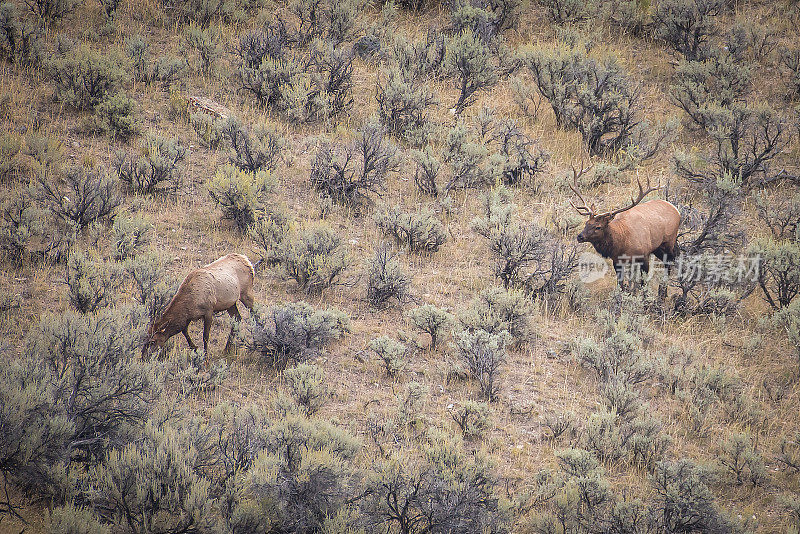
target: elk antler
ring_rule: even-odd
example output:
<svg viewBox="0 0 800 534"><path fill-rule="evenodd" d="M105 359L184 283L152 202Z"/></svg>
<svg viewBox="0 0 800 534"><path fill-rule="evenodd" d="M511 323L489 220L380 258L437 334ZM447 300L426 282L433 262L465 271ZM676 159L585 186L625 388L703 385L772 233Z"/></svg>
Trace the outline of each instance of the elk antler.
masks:
<svg viewBox="0 0 800 534"><path fill-rule="evenodd" d="M634 200L632 197L631 202L629 206L616 210L609 212L603 215L609 215L611 218L620 213L628 210L632 208L638 204L644 199L646 195L663 187L660 184L654 187L650 187L650 178L648 177L646 182L647 186L647 190L643 189L642 185L638 177L637 181L639 192L638 198Z"/></svg>
<svg viewBox="0 0 800 534"><path fill-rule="evenodd" d="M573 184L568 184L570 188L580 200L583 204L580 206L576 206L571 200L570 203L579 214L591 217L594 217L594 205L590 207L584 199L579 191L577 182L578 178L590 170L593 166L593 164L588 167L584 168L582 163L580 172L579 170L578 172L574 165L571 166L573 174Z"/></svg>

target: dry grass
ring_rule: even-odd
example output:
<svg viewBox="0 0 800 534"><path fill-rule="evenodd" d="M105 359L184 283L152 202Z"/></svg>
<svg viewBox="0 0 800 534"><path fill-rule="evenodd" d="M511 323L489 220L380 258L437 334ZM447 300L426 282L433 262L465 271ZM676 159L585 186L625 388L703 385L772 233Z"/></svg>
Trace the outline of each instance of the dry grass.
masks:
<svg viewBox="0 0 800 534"><path fill-rule="evenodd" d="M798 489L797 481L780 473L772 459L782 438L800 430L800 396L795 385L778 404L767 399L762 384L786 373L792 364L786 340L768 333L756 351L746 348L745 341L759 334L758 320L770 312L754 293L738 316L716 325L707 317L677 317L651 324L656 328L655 354L674 344L696 348L704 365L721 366L742 379L748 395L764 409L764 423L752 428L718 417L705 439L688 432L684 406L653 385L649 402L673 440L669 455L713 461L721 437L734 430L750 430L767 460L770 482L762 489L714 487L723 505L758 517L760 533L783 530L786 521L775 499L781 492ZM542 426L544 414L574 412L584 419L598 408L599 390L596 379L567 357L571 340L596 330L591 310L605 305L614 285L606 280L593 285L583 313L538 309L533 318L537 339L510 354L502 375L501 401L491 406L491 431L471 447L487 449L511 489L523 492L538 468L554 464L553 452L567 443L545 441ZM263 270L256 281L257 302L264 305L307 298L315 306L334 306L349 313L353 331L315 361L322 367L335 394L319 415L337 420L369 444L367 421L390 415L405 384L412 379L426 385L430 392L421 415L430 425L451 427L450 407L478 395L473 383L447 380L453 357L445 345L437 351L419 350L410 357L405 375L393 381L385 378L379 363L364 351L372 338L411 330L400 308L374 312L364 301L364 282L348 287L336 287L309 298L276 271ZM183 120L170 120L169 94L157 87L129 83L125 89L137 101L144 130L178 138L188 149L184 167L184 186L176 197L126 200L137 203L154 223L154 244L169 263L169 276L177 281L193 268L234 250L254 256L253 244L221 220L203 184L228 156L201 147L193 130ZM354 71L354 108L337 124L287 125L280 116L262 109L236 86L231 48L244 26L221 24L221 33L226 51L213 77L201 76L194 67L179 87L180 94L210 96L248 123L276 123L291 144L288 166L278 167L279 197L298 221L319 219L322 207L307 178L317 138L345 139L378 109L375 99L377 64L356 60ZM442 215L450 236L440 252L427 256L401 256L403 265L412 275L412 294L419 300L457 312L464 309L479 291L494 284L486 243L469 229L469 222L479 211L479 193L471 191L453 193L453 213ZM115 148L106 138L78 134L83 117L52 102L52 91L42 72L27 73L7 64L0 64L0 95L11 94L10 112L3 118L0 131L33 131L37 124L62 140L65 161L107 162ZM560 213L568 207L563 181L570 164L583 159L579 134L557 130L546 102L535 121L517 115L508 82L504 80L467 110L468 118L485 105L493 107L500 117L511 116L553 156L549 168L540 179L540 194L523 186L513 191L520 218L544 222L547 213ZM21 347L25 333L45 313L59 313L68 307L61 266L4 264L0 277L0 292L19 296L23 306L0 313L0 336L12 347ZM680 114L666 97L674 58L655 42L632 38L603 27L594 29L600 50L613 50L642 84L647 118L659 119ZM117 34L102 45L119 48L125 35L147 35L153 51L180 55L180 30L164 17L157 0L123 2L116 21ZM269 402L284 379L261 370L242 350L228 358L231 371L223 385L196 402L199 412L221 400ZM346 208L335 207L324 217L349 242L358 272L382 237L369 216L353 217ZM668 178L670 149L644 167L592 192L600 205L613 205L626 199L638 175ZM507 35L508 44L550 43L555 37L539 5L525 3L520 27ZM755 4L737 3L737 17L762 19L777 28L784 47L797 39L791 17L785 17L769 3ZM410 164L390 177L384 202L411 207L430 202L415 190ZM444 8L420 15L400 13L398 33L421 38L429 23L445 24ZM646 472L622 464L606 466L615 487L646 493ZM458 96L452 83L445 80L430 84L441 101L431 119L446 126L454 121L448 111ZM92 3L58 29L76 39L102 16ZM765 68L763 82L758 84L758 99L780 103L782 88L772 68ZM224 328L218 323L212 331L212 354L221 354ZM703 141L683 130L675 146L686 149ZM21 527L12 520L2 520L0 532L19 532ZM42 509L36 505L24 511L27 518L40 517ZM35 518L25 532L39 532L42 526ZM258 20L269 20L271 8L264 8ZM199 325L192 326L192 338L200 337ZM176 336L174 345L182 350L184 341ZM370 20L378 14L368 10L363 19ZM797 141L790 150L797 156Z"/></svg>

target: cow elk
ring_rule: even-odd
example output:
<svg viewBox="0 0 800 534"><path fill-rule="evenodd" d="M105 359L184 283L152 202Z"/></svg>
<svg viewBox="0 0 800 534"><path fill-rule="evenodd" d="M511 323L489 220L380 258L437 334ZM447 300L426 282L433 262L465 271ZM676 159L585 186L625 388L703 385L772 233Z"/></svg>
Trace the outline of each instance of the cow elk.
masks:
<svg viewBox="0 0 800 534"><path fill-rule="evenodd" d="M589 217L584 228L577 237L578 242L589 242L602 257L610 258L622 282L622 275L626 272L631 273L634 265L640 266L643 273L648 273L650 265L650 255L654 254L664 262L668 272L678 252L677 245L677 237L681 216L676 207L665 200L655 199L641 203L648 193L658 190L661 186L651 187L649 178L645 188L637 178L639 192L638 197L625 207L600 214L596 214L594 205L589 205L578 190L577 179L592 167L577 171L573 166L573 183L570 187L582 204L576 205L569 201L579 214Z"/></svg>
<svg viewBox="0 0 800 534"><path fill-rule="evenodd" d="M252 309L254 302L253 290L254 266L245 255L237 254L228 254L205 266L197 269L187 275L164 312L148 329L148 339L142 351L144 355L150 354L157 348L162 348L168 339L179 333L183 333L191 349L197 349L189 335L188 328L191 321L203 319L203 346L208 359L208 339L215 312L226 311L238 322L241 318L236 301L241 301L248 309ZM231 348L235 325L231 329L225 348L226 352Z"/></svg>

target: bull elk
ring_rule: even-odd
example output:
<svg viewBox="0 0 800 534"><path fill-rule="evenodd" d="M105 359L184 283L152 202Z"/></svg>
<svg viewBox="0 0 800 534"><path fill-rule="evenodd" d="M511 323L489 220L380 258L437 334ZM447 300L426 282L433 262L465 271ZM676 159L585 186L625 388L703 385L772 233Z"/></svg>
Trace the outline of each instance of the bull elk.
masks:
<svg viewBox="0 0 800 534"><path fill-rule="evenodd" d="M644 274L649 271L650 255L654 254L664 262L668 270L677 254L677 237L681 216L676 207L665 200L655 199L640 203L649 193L658 190L661 186L651 187L649 177L645 188L637 178L639 194L636 199L631 198L631 203L623 208L599 214L595 212L594 205L589 206L579 191L577 184L578 178L588 170L583 168L579 172L573 167L573 184L569 186L583 205L576 205L569 201L579 214L589 217L584 228L577 237L577 242L589 242L602 257L611 259L617 273L621 275L626 265L630 268L633 263L639 264Z"/></svg>
<svg viewBox="0 0 800 534"><path fill-rule="evenodd" d="M179 333L183 333L191 349L198 349L189 336L188 328L191 321L203 319L203 342L206 358L208 354L208 339L215 312L226 311L237 321L242 320L236 302L241 301L248 309L252 309L254 303L253 286L255 272L253 265L246 256L239 254L228 254L207 265L190 272L183 281L162 315L149 327L147 341L142 350L144 355L150 354L157 348L162 348L168 339ZM231 329L225 348L226 353L230 348L235 325Z"/></svg>

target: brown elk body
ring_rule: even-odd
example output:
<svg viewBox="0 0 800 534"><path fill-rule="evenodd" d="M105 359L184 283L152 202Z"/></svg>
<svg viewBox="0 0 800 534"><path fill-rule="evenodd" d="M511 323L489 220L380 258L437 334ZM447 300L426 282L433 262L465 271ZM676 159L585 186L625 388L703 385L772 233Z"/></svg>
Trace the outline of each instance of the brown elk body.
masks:
<svg viewBox="0 0 800 534"><path fill-rule="evenodd" d="M677 238L681 217L676 207L667 201L656 199L639 204L647 194L660 187L649 187L649 179L646 191L639 182L639 195L629 206L606 213L596 214L593 206L588 206L577 189L577 179L585 170L579 173L573 169L575 187L570 186L583 203L582 207L572 204L578 212L589 217L584 228L577 237L578 242L589 242L601 256L611 259L617 272L621 274L626 266L630 267L634 263L640 265L643 272L648 273L651 253L663 260L668 270L678 253Z"/></svg>
<svg viewBox="0 0 800 534"><path fill-rule="evenodd" d="M248 309L252 309L254 302L253 290L254 268L246 256L239 254L228 254L205 266L197 269L188 274L163 313L148 329L148 340L142 352L147 354L156 348L162 348L167 340L178 333L183 333L191 349L197 348L189 336L188 329L190 322L203 319L203 343L206 355L208 354L208 339L215 312L226 311L238 322L241 318L237 306L237 301L241 301ZM226 352L230 348L234 331L232 327L225 348Z"/></svg>

